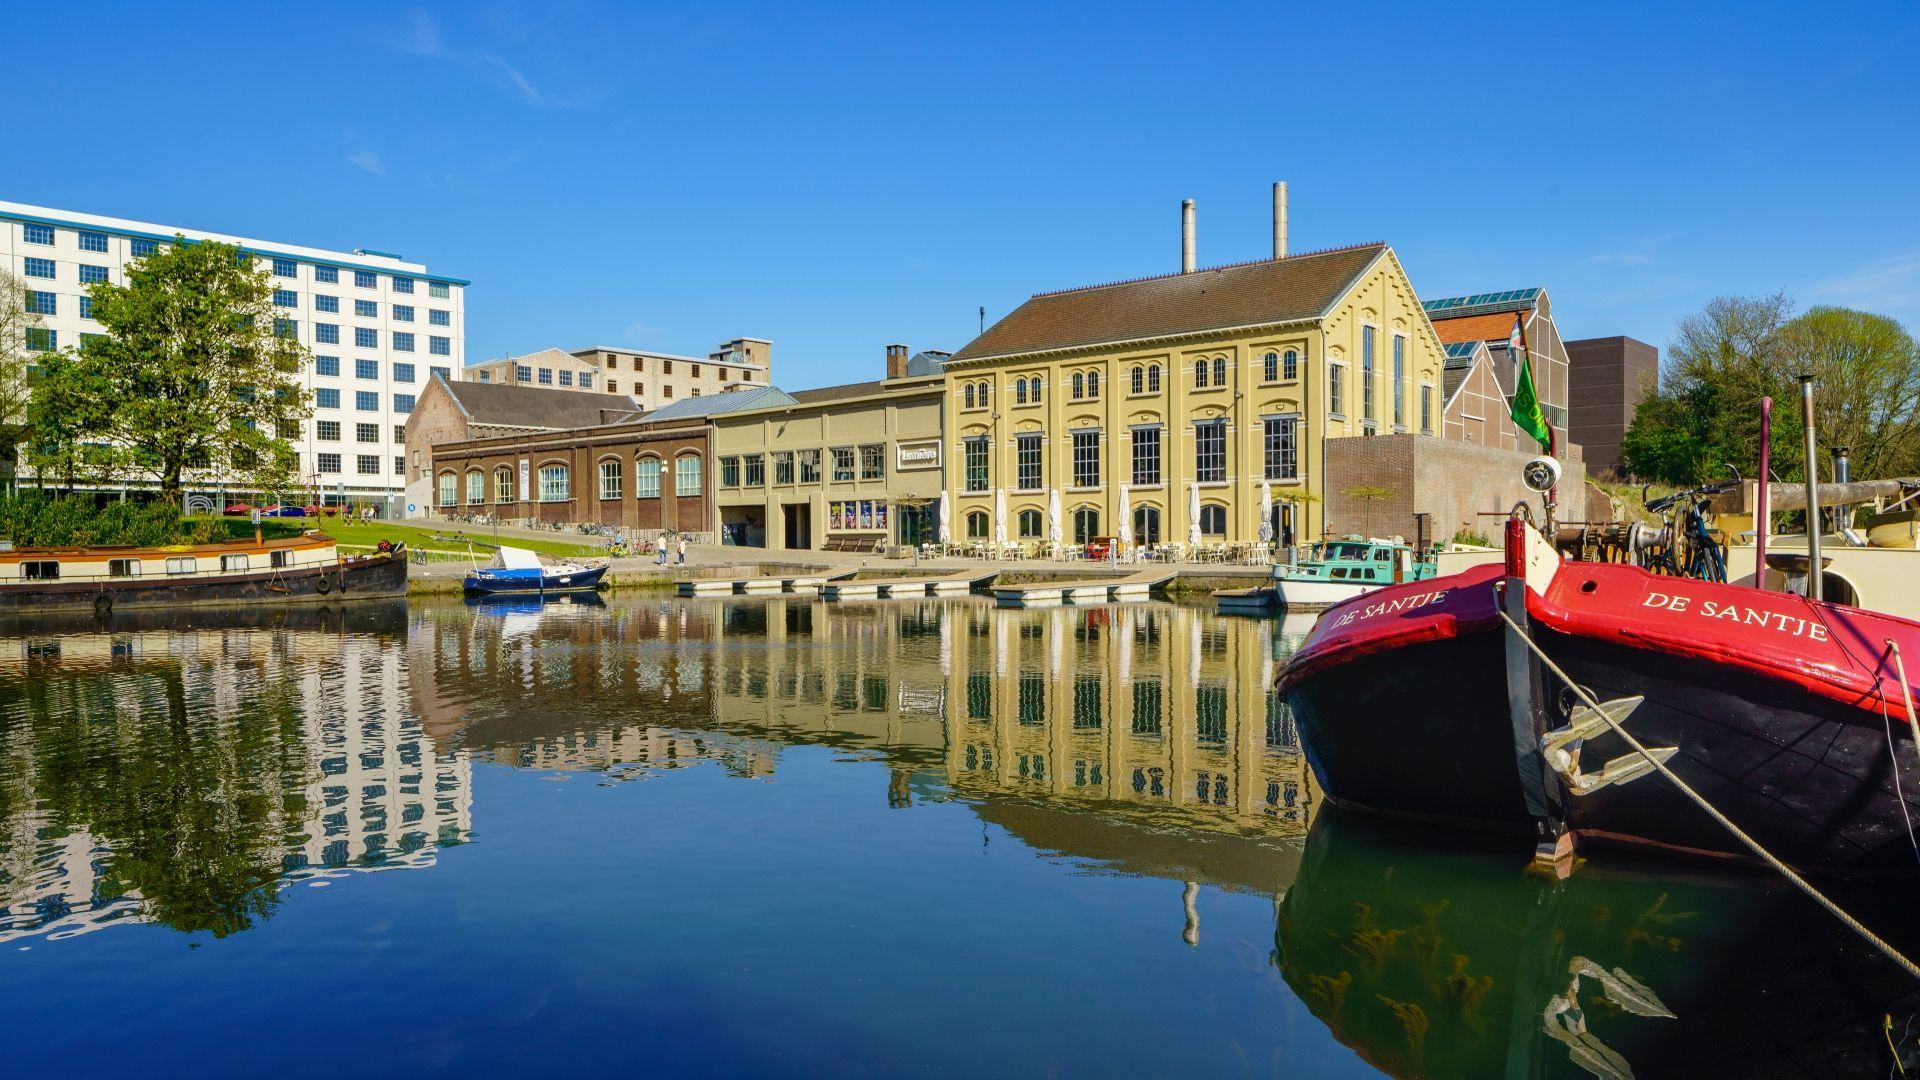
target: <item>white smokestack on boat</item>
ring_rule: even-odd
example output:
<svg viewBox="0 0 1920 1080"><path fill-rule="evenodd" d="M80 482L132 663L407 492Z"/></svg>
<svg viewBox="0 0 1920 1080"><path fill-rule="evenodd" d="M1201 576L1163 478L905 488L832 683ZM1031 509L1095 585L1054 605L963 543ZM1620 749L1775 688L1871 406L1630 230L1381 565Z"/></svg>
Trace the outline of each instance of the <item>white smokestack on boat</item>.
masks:
<svg viewBox="0 0 1920 1080"><path fill-rule="evenodd" d="M1286 256L1288 239L1288 190L1286 181L1274 182L1272 191L1273 205L1273 258L1278 259Z"/></svg>
<svg viewBox="0 0 1920 1080"><path fill-rule="evenodd" d="M1195 203L1193 199L1185 199L1181 205L1181 273L1193 273L1196 268Z"/></svg>

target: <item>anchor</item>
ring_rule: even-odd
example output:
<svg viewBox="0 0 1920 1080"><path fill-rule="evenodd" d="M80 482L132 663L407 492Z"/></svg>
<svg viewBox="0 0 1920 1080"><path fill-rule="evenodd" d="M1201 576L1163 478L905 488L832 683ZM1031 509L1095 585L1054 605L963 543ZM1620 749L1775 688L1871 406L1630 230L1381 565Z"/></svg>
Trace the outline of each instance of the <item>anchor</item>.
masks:
<svg viewBox="0 0 1920 1080"><path fill-rule="evenodd" d="M1566 783L1573 794L1584 795L1608 786L1627 783L1653 771L1656 762L1664 763L1677 753L1677 747L1649 748L1647 754L1632 753L1610 760L1596 773L1582 772L1579 756L1582 742L1624 724L1644 701L1644 697L1635 695L1602 702L1599 710L1581 704L1570 711L1567 725L1549 731L1542 736L1541 747L1549 765Z"/></svg>

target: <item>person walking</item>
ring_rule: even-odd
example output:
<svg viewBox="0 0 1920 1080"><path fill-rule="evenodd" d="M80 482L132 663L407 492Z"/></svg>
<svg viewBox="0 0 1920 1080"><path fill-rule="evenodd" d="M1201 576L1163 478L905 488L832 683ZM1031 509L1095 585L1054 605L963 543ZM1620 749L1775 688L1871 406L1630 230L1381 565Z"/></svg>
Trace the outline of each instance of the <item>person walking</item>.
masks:
<svg viewBox="0 0 1920 1080"><path fill-rule="evenodd" d="M666 535L662 534L658 541L657 560L659 568L663 571L667 568L669 556L668 548L669 542Z"/></svg>

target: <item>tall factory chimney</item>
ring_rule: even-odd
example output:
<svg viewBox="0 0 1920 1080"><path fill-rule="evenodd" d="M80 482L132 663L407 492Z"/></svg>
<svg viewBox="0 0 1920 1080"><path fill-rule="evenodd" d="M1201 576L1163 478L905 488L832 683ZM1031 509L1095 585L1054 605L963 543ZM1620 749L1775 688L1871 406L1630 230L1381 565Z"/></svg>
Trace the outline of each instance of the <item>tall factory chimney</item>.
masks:
<svg viewBox="0 0 1920 1080"><path fill-rule="evenodd" d="M1288 232L1288 188L1285 180L1273 183L1272 195L1273 201L1273 255L1275 259L1283 258L1287 255Z"/></svg>
<svg viewBox="0 0 1920 1080"><path fill-rule="evenodd" d="M1196 268L1195 203L1193 199L1185 199L1181 205L1181 273L1193 273Z"/></svg>

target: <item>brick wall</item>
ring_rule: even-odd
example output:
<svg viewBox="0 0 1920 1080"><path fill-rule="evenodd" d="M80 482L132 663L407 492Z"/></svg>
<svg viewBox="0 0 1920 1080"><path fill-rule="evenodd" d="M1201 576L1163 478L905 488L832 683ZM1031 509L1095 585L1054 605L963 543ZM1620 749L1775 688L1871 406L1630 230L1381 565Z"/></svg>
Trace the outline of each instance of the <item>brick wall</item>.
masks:
<svg viewBox="0 0 1920 1080"><path fill-rule="evenodd" d="M1416 512L1431 514L1431 537L1443 542L1462 530L1492 537L1498 529L1498 517L1481 516L1481 512L1504 513L1524 497L1540 512L1539 497L1526 489L1520 478L1522 467L1534 454L1410 434L1330 439L1324 444L1326 517L1330 535L1414 536ZM1563 471L1557 515L1563 522L1585 519L1585 467L1577 452L1560 457Z"/></svg>
<svg viewBox="0 0 1920 1080"><path fill-rule="evenodd" d="M428 499L437 504L439 474L455 474L457 506L448 509L433 505L432 512L488 512L503 520L531 518L546 523L598 523L648 532L671 529L704 537L711 533L713 473L708 429L703 426L653 429L633 425L494 437L433 445L431 449L435 480ZM569 471L569 499L542 502L538 497L540 468L554 464L565 464ZM676 460L688 453L702 462L702 483L699 495L676 496ZM636 482L641 460L657 460L664 464L659 497L637 497ZM599 471L602 460L620 463L620 495L615 499L600 499ZM504 467L515 477L515 498L508 502L495 501L494 475ZM476 470L487 478L484 501L469 505L466 475ZM521 460L529 462L526 491L518 485L518 468Z"/></svg>
<svg viewBox="0 0 1920 1080"><path fill-rule="evenodd" d="M1571 379L1573 399L1570 415L1571 437L1585 448L1590 467L1596 472L1613 472L1618 464L1619 445L1626 429L1631 425L1639 400L1654 388L1658 365L1658 348L1626 336L1569 341L1568 348L1572 360Z"/></svg>

